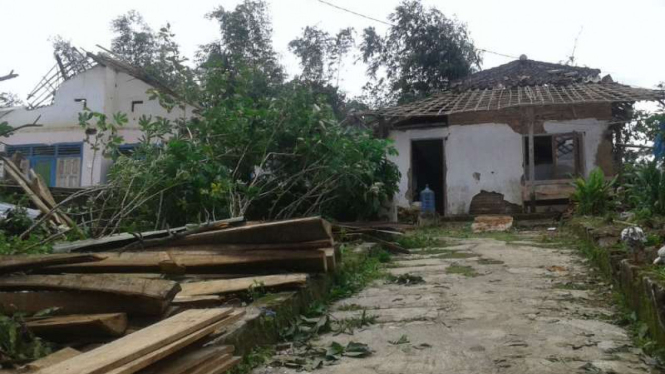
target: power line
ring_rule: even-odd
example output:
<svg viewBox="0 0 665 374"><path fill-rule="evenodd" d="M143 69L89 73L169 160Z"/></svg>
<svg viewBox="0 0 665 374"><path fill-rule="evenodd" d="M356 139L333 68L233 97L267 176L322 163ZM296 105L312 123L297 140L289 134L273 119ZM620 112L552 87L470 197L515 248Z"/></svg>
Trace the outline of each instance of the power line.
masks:
<svg viewBox="0 0 665 374"><path fill-rule="evenodd" d="M369 20L383 24L389 26L395 26L388 22L369 16L351 10L331 3L323 0L316 0L321 3L342 11L364 18ZM518 57L510 55L500 53L485 49L481 48L476 48L480 51L508 58L514 59L518 59Z"/></svg>
<svg viewBox="0 0 665 374"><path fill-rule="evenodd" d="M382 24L390 26L394 26L394 25L388 22L380 20L376 18L371 17L342 7L336 5L323 0L318 0L319 2L351 14L377 22L381 23Z"/></svg>

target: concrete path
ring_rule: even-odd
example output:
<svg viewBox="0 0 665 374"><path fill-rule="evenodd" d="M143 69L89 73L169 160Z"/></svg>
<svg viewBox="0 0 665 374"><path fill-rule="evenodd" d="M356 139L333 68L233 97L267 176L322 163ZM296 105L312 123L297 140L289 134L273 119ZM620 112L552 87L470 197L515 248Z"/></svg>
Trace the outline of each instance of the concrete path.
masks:
<svg viewBox="0 0 665 374"><path fill-rule="evenodd" d="M360 314L359 308L366 308L369 314L378 316L378 322L352 335L324 335L312 344L325 346L334 341L345 344L354 341L368 344L375 353L365 358L343 358L337 365L324 367L316 373L383 374L414 374L563 373L617 373L624 374L652 372L640 350L633 346L625 329L612 324L614 313L606 292L598 292L608 287L593 278L583 260L570 250L541 247L525 238L525 241L508 243L491 239L461 239L455 245L442 248L427 248L408 256L397 257L389 270L393 275L408 274L422 276L426 283L409 286L390 284L379 281L356 296L339 302L333 308L335 317L342 318ZM295 371L283 368L258 368L254 373L289 373ZM403 335L410 342L395 345Z"/></svg>

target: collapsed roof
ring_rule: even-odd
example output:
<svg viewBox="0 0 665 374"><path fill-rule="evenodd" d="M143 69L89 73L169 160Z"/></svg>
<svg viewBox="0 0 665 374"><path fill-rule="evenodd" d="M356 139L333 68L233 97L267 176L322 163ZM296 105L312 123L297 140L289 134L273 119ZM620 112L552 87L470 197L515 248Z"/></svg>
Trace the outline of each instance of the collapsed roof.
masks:
<svg viewBox="0 0 665 374"><path fill-rule="evenodd" d="M518 60L473 74L466 78L453 82L450 88L424 99L397 106L373 111L373 115L399 120L406 118L443 116L456 113L499 110L512 107L539 105L556 105L594 103L611 103L665 100L665 91L632 87L616 83L608 76L600 79L600 70L583 67L577 67L530 60L523 56Z"/></svg>

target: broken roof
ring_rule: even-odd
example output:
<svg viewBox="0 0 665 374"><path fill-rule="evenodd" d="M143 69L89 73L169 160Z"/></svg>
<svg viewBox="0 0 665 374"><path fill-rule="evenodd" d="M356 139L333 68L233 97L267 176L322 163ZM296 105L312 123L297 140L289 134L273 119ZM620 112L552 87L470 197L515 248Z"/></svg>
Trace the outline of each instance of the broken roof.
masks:
<svg viewBox="0 0 665 374"><path fill-rule="evenodd" d="M452 83L451 88L421 100L393 107L380 109L371 113L379 116L397 118L442 116L455 113L498 110L513 107L536 105L557 105L595 103L605 103L665 100L665 91L631 87L613 82L609 76L600 79L600 70L583 67L576 67L529 60L523 56L518 60L473 74L466 78Z"/></svg>
<svg viewBox="0 0 665 374"><path fill-rule="evenodd" d="M577 83L600 82L600 70L596 69L528 60L523 54L519 60L475 73L466 78L453 82L452 87L456 89L466 90L475 89L490 89L523 86L550 85L563 85Z"/></svg>
<svg viewBox="0 0 665 374"><path fill-rule="evenodd" d="M151 75L144 69L112 57L104 53L99 53L95 54L88 52L87 56L100 65L114 69L114 70L123 72L147 83L163 93L174 97L179 98L178 94L158 79Z"/></svg>

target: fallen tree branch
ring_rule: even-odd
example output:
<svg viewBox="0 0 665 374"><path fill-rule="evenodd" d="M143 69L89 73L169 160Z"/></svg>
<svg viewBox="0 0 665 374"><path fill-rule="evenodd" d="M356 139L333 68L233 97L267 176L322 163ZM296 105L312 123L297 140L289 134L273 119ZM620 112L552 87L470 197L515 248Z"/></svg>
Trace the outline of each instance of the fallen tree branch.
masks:
<svg viewBox="0 0 665 374"><path fill-rule="evenodd" d="M227 220L223 220L214 222L210 222L192 229L174 233L166 237L153 239L144 241L139 237L137 242L130 243L116 250L121 252L138 249L143 249L162 245L191 235L213 230L227 227L237 223L244 222L244 217L237 217Z"/></svg>
<svg viewBox="0 0 665 374"><path fill-rule="evenodd" d="M13 69L12 71L11 69L10 73L4 76L0 76L0 81L3 81L11 79L18 77L18 74L15 74Z"/></svg>

